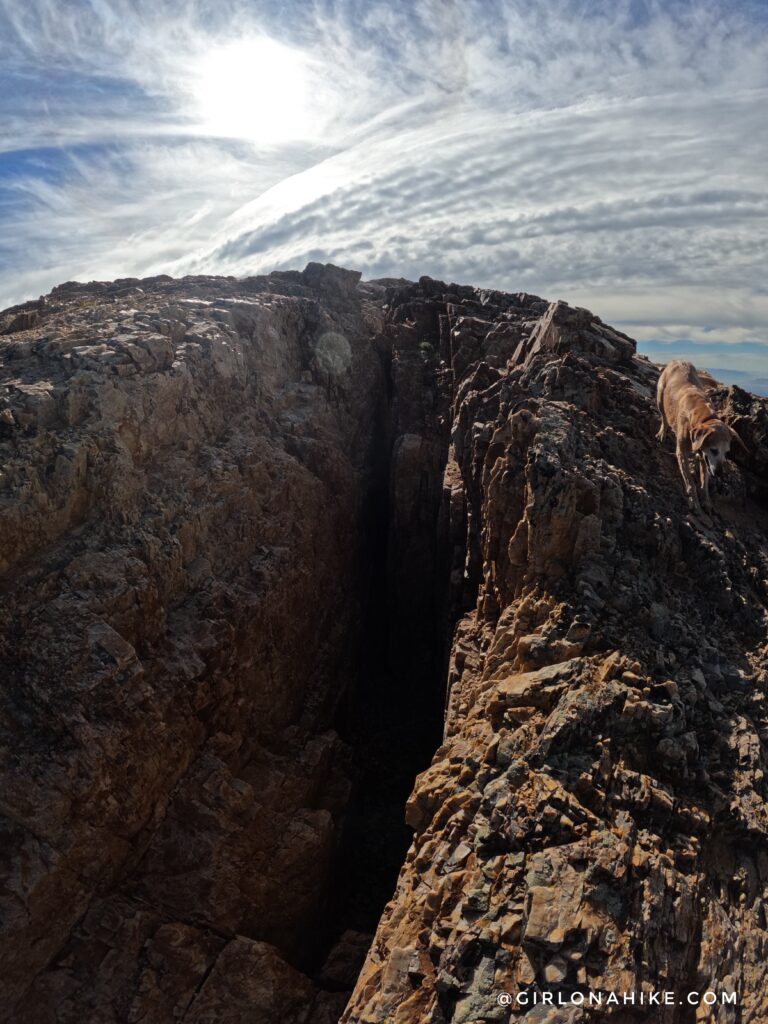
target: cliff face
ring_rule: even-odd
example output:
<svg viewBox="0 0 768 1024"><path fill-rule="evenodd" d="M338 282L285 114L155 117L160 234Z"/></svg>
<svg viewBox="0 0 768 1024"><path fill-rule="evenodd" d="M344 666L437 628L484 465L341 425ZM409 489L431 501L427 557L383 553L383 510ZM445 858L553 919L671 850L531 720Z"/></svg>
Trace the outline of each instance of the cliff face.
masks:
<svg viewBox="0 0 768 1024"><path fill-rule="evenodd" d="M3 844L6 882L2 892L4 1012L12 1021L211 1020L303 1020L309 1006L318 1019L338 1019L339 997L318 998L311 983L285 963L311 953L309 937L320 929L340 812L348 802L347 751L331 725L358 658L368 495L374 483L376 432L383 429L384 369L372 343L375 328L353 294L359 274L318 269L237 288L228 280L121 282L113 286L65 286L51 294L35 328L4 338L3 502L0 510L3 577Z"/></svg>
<svg viewBox="0 0 768 1024"><path fill-rule="evenodd" d="M481 311L448 305L427 296L402 295L401 316L413 321L425 300L443 311L443 347L455 371L444 512L454 544L449 605L464 611L455 628L450 656L445 740L417 782L406 812L416 835L343 1021L348 1022L631 1021L767 1021L768 814L766 810L768 607L768 404L736 389L714 391L712 398L741 433L750 453L728 467L713 524L689 516L672 450L656 442L655 367L634 355L634 344L582 311L519 297L492 296ZM674 991L676 1005L583 1007L556 1004L574 993L648 993ZM687 993L736 993L737 1005L695 1008ZM556 1005L534 1004L537 991Z"/></svg>
<svg viewBox="0 0 768 1024"><path fill-rule="evenodd" d="M750 449L728 467L711 525L689 517L672 451L656 443L655 367L635 355L633 342L586 312L555 303L429 281L359 283L357 274L311 264L305 271L246 280L207 278L61 286L42 303L0 313L3 390L0 394L1 497L3 870L0 973L5 983L4 1019L16 1022L329 1022L340 1017L409 836L398 824L409 783L434 753L445 703L445 738L407 803L414 839L343 1018L346 1022L544 1021L548 1009L500 1005L500 991L735 990L738 1007L656 1007L654 1021L764 1021L768 854L763 753L768 642L768 404L733 388L712 393ZM616 1008L570 1008L551 1020L601 1019Z"/></svg>

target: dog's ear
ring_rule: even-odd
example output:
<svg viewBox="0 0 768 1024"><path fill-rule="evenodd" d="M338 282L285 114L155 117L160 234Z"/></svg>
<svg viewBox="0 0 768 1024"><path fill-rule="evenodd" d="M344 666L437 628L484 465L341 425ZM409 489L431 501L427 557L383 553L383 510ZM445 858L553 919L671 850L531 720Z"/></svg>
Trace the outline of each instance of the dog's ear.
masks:
<svg viewBox="0 0 768 1024"><path fill-rule="evenodd" d="M699 428L693 432L692 449L693 452L698 452L702 447L710 431Z"/></svg>
<svg viewBox="0 0 768 1024"><path fill-rule="evenodd" d="M728 425L728 429L731 436L733 440L735 440L739 444L746 454L751 454L750 451L739 435L734 428Z"/></svg>

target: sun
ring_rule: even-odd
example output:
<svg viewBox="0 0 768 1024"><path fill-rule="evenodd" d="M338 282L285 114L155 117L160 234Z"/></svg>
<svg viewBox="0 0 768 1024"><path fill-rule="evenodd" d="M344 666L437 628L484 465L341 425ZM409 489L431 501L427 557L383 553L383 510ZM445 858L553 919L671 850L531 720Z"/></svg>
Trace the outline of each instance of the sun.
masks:
<svg viewBox="0 0 768 1024"><path fill-rule="evenodd" d="M192 89L196 116L205 132L214 135L247 139L259 143L272 144L305 137L311 134L312 121L308 107L308 85L307 62L300 52L267 37L263 36L241 40L216 47L204 54L196 71Z"/></svg>

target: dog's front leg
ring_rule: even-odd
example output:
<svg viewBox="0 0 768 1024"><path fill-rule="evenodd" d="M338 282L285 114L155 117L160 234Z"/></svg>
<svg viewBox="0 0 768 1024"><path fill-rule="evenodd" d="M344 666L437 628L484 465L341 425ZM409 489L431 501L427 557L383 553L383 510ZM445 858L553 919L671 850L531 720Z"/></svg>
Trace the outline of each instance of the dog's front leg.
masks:
<svg viewBox="0 0 768 1024"><path fill-rule="evenodd" d="M661 420L659 429L656 435L657 440L662 443L665 441L668 427L668 425L662 401L659 398L658 403L658 408Z"/></svg>
<svg viewBox="0 0 768 1024"><path fill-rule="evenodd" d="M691 473L688 458L689 453L685 451L678 440L676 448L676 455L689 504L693 510L700 513L701 509L695 481Z"/></svg>
<svg viewBox="0 0 768 1024"><path fill-rule="evenodd" d="M702 503L705 510L711 511L712 507L712 503L709 490L710 484L710 475L704 458L699 456L699 467L701 490Z"/></svg>

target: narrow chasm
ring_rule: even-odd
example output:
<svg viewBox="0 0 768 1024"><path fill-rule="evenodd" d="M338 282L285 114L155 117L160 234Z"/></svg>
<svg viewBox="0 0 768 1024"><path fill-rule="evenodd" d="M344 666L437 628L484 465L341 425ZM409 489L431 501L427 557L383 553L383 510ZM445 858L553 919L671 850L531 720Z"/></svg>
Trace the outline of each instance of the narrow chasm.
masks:
<svg viewBox="0 0 768 1024"><path fill-rule="evenodd" d="M325 917L300 967L323 989L346 991L354 983L386 903L390 900L414 831L405 823L405 807L417 775L427 767L442 738L447 654L451 624L448 608L448 569L443 522L443 478L448 452L448 403L438 357L439 335L437 321L423 327L417 336L398 327L389 318L381 338L388 386L372 447L372 485L365 504L361 564L362 621L358 673L339 709L334 726L349 749L348 771L354 788L342 819L338 849L330 883Z"/></svg>

